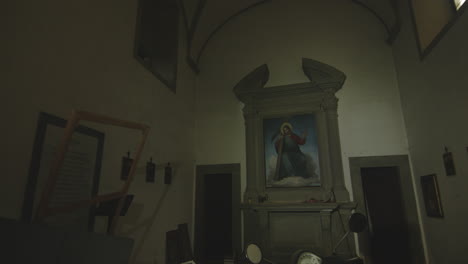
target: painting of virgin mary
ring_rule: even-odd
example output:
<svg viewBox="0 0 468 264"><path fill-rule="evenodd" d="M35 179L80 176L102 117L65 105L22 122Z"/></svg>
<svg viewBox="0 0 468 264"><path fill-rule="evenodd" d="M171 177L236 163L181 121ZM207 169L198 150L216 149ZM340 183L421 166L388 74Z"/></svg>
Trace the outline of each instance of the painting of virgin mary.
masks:
<svg viewBox="0 0 468 264"><path fill-rule="evenodd" d="M266 187L297 187L320 186L320 170L318 164L319 158L316 132L315 117L311 114L307 114L284 118L264 119L264 126L265 163L266 173Z"/></svg>

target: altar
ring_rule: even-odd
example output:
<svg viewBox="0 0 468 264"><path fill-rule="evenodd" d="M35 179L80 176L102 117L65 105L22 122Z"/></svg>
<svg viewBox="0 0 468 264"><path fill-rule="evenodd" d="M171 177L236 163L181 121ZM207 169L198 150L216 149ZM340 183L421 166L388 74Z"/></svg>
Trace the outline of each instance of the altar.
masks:
<svg viewBox="0 0 468 264"><path fill-rule="evenodd" d="M244 244L253 243L258 244L266 257L278 263L289 263L290 256L296 251L302 249L312 250L322 256L330 255L337 243L347 230L346 222L356 204L351 202L344 181L338 125L338 100L336 94L342 87L346 78L345 74L331 66L314 60L303 58L302 69L311 82L269 87L264 87L269 77L268 65L262 65L243 78L234 88L234 92L239 100L244 103L243 113L245 121L247 169L246 189L243 195L242 211L243 215ZM336 252L346 255L354 255L354 240L348 236L346 243L341 244Z"/></svg>

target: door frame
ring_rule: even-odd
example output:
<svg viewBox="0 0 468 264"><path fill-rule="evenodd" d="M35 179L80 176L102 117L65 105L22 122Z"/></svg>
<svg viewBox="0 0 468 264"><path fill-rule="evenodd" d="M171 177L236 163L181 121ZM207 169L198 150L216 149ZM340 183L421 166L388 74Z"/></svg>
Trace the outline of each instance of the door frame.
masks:
<svg viewBox="0 0 468 264"><path fill-rule="evenodd" d="M201 246L198 242L200 237L203 233L203 226L197 223L201 223L204 221L204 217L201 213L203 210L203 203L202 194L204 193L203 184L203 176L209 174L231 174L232 202L232 233L233 259L241 250L241 219L240 204L241 200L240 179L240 163L234 164L199 165L196 166L195 193L194 227L194 254L196 258L200 257L201 250L202 250Z"/></svg>
<svg viewBox="0 0 468 264"><path fill-rule="evenodd" d="M406 222L407 222L409 233L409 245L412 258L411 263L425 263L425 256L422 241L421 231L414 186L408 156L406 155L393 155L391 156L379 156L357 157L350 157L349 160L351 180L354 200L358 205L356 212L359 212L367 216L362 185L361 172L361 168L388 167L397 167L399 172L399 178ZM368 228L363 232L358 234L359 255L366 258L370 255L370 238ZM372 262L366 261L366 263L372 264Z"/></svg>

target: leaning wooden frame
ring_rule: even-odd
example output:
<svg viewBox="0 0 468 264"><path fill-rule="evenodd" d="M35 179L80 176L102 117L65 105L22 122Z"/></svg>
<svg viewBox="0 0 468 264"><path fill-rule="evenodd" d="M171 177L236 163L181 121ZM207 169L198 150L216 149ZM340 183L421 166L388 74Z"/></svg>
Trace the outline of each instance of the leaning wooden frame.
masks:
<svg viewBox="0 0 468 264"><path fill-rule="evenodd" d="M35 216L35 222L41 222L44 218L61 213L70 212L79 208L95 205L107 201L119 199L111 225L110 234L115 234L116 223L122 209L125 198L127 194L135 173L137 164L142 152L150 128L146 125L134 122L122 120L90 112L82 111L73 111L71 117L68 121L63 136L59 145L56 158L51 167L50 173L40 200L37 213ZM87 121L120 127L138 130L142 131L142 138L137 148L134 160L131 166L128 177L120 190L115 192L95 196L88 200L82 200L71 203L67 205L51 208L48 206L51 195L55 187L56 182L58 178L59 172L64 162L65 156L74 131L78 124L81 120Z"/></svg>

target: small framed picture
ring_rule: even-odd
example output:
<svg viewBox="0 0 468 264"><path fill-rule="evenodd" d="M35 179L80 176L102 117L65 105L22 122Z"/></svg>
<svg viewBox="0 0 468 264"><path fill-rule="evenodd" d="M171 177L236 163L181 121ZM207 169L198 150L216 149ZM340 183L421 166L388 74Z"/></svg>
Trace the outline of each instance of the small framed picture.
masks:
<svg viewBox="0 0 468 264"><path fill-rule="evenodd" d="M444 217L442 207L436 174L429 175L421 176L421 181L422 191L426 209L427 215L433 217Z"/></svg>
<svg viewBox="0 0 468 264"><path fill-rule="evenodd" d="M446 151L443 155L443 158L445 170L447 176L451 176L456 175L456 171L453 157L452 152L450 152Z"/></svg>

